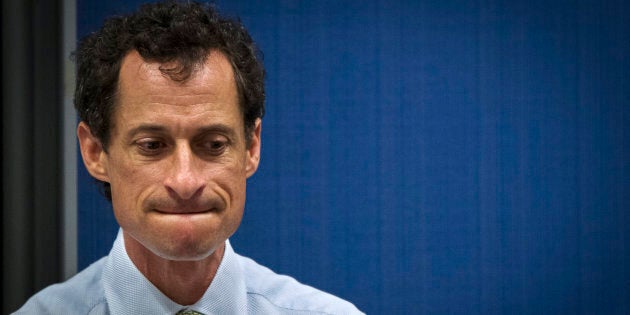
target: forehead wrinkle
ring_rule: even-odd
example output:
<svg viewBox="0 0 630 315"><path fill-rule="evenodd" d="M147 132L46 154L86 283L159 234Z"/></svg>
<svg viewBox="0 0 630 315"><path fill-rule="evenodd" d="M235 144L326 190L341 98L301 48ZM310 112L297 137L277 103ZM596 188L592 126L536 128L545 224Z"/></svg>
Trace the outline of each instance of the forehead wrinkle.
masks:
<svg viewBox="0 0 630 315"><path fill-rule="evenodd" d="M220 95L215 93L206 93L202 94L184 94L180 95L164 94L154 94L138 96L133 98L129 97L130 100L139 100L135 104L152 106L189 106L192 108L207 105L212 105L221 106L221 103L214 101L220 98Z"/></svg>

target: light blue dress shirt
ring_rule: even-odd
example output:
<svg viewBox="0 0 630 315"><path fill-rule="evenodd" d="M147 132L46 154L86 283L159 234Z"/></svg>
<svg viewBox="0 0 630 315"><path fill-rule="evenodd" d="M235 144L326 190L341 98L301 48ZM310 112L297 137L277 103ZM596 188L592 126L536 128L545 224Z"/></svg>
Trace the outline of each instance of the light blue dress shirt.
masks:
<svg viewBox="0 0 630 315"><path fill-rule="evenodd" d="M131 261L126 252L121 231L119 232L110 254L94 263L67 281L62 283L49 286L32 297L14 314L174 314L183 309L191 309L208 315L213 314L362 314L354 305L337 297L300 283L290 277L278 274L248 258L235 253L227 240L224 255L213 281L201 299L193 305L181 305L172 301L147 280Z"/></svg>

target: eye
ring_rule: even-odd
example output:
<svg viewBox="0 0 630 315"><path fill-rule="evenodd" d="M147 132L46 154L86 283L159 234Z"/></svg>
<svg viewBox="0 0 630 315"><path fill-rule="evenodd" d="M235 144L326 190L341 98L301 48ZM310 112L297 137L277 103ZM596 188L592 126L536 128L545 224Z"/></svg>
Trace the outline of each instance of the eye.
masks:
<svg viewBox="0 0 630 315"><path fill-rule="evenodd" d="M164 148L166 148L166 144L163 142L159 140L155 139L144 139L136 142L136 144L142 154L147 155L154 155L158 154L163 151Z"/></svg>
<svg viewBox="0 0 630 315"><path fill-rule="evenodd" d="M223 154L229 145L229 141L227 138L220 136L214 136L204 140L200 144L200 149L205 153L209 155L216 156Z"/></svg>

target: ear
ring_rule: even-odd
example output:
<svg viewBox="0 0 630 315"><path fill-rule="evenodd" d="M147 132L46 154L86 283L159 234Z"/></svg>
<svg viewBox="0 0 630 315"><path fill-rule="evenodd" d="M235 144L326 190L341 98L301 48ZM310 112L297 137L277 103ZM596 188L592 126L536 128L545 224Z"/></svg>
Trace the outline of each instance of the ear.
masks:
<svg viewBox="0 0 630 315"><path fill-rule="evenodd" d="M105 165L107 158L106 153L103 148L99 139L92 135L90 128L85 122L81 121L77 128L77 134L81 153L85 167L92 176L97 179L104 182L109 182L109 177L108 177Z"/></svg>
<svg viewBox="0 0 630 315"><path fill-rule="evenodd" d="M249 142L249 146L247 149L246 173L248 178L253 175L256 171L258 167L260 161L261 143L261 126L262 122L260 118L258 118L255 123L255 127L252 133L251 138Z"/></svg>

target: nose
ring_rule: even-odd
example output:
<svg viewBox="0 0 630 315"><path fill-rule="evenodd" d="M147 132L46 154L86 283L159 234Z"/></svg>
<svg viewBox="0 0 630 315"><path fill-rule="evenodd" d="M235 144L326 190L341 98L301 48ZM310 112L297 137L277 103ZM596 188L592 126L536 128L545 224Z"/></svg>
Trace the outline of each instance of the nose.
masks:
<svg viewBox="0 0 630 315"><path fill-rule="evenodd" d="M196 158L189 145L185 144L178 144L171 157L172 158L171 169L167 171L167 175L164 181L164 184L169 193L182 200L188 200L200 195L206 184L203 176L202 167L198 158Z"/></svg>

